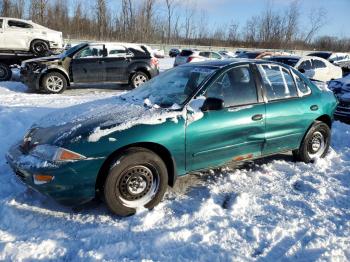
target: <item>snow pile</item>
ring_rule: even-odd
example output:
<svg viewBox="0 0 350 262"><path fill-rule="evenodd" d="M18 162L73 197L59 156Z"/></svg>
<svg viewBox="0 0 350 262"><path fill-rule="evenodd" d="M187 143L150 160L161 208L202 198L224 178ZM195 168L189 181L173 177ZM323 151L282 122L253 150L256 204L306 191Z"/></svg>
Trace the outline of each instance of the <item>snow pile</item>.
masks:
<svg viewBox="0 0 350 262"><path fill-rule="evenodd" d="M140 209L134 217L122 218L111 215L106 209L104 204L92 203L74 210L60 206L50 199L29 189L17 181L13 173L5 162L4 155L10 145L22 137L26 129L48 112L54 112L58 108L104 98L113 99L116 93L100 91L93 95L87 92L80 91L80 97L68 92L63 95L41 95L25 93L25 87L19 84L9 83L0 83L0 260L13 261L53 260L58 261L135 261L287 261L346 261L350 259L350 138L350 126L338 122L334 123L332 149L327 157L312 164L294 163L290 155L280 155L246 164L235 169L229 167L214 171L185 177L178 180L177 188L169 191L162 203L151 211Z"/></svg>

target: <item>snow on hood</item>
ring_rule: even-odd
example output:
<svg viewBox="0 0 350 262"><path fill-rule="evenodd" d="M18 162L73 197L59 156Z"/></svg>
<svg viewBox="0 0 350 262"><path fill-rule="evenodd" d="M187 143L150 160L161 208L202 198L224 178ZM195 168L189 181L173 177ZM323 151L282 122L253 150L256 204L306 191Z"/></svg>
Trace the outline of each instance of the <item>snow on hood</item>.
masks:
<svg viewBox="0 0 350 262"><path fill-rule="evenodd" d="M103 99L67 108L62 110L55 111L36 122L33 126L42 129L48 129L53 130L56 135L55 142L65 139L79 136L83 130L89 129L88 141L95 142L101 138L114 132L124 130L140 124L155 125L165 122L169 118L176 122L178 121L177 117L181 117L183 112L160 108L155 105L151 107L141 103L137 104L123 99L119 97L110 97L112 98Z"/></svg>

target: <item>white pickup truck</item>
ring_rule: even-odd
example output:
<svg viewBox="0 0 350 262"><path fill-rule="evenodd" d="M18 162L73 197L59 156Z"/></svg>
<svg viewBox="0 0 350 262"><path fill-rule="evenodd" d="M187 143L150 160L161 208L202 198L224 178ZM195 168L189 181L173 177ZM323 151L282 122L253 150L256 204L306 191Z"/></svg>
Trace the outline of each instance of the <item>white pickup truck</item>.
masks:
<svg viewBox="0 0 350 262"><path fill-rule="evenodd" d="M31 21L12 18L0 17L0 51L3 50L28 51L36 55L41 55L45 54L49 50L58 49L62 49L64 45L63 41L62 32L55 31L37 24Z"/></svg>

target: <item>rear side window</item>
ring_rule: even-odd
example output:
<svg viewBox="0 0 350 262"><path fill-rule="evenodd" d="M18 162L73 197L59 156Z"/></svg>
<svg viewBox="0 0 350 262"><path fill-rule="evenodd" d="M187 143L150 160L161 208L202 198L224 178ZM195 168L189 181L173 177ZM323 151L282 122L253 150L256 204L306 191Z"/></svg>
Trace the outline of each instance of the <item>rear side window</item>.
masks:
<svg viewBox="0 0 350 262"><path fill-rule="evenodd" d="M210 86L206 92L205 96L208 97L219 98L223 100L226 107L231 107L252 104L257 103L258 101L257 91L254 79L249 66L240 66L229 70L221 76Z"/></svg>
<svg viewBox="0 0 350 262"><path fill-rule="evenodd" d="M182 50L180 54L180 56L191 56L193 53L193 51L189 50Z"/></svg>
<svg viewBox="0 0 350 262"><path fill-rule="evenodd" d="M125 57L127 53L127 49L125 47L116 45L114 46L107 46L108 57Z"/></svg>
<svg viewBox="0 0 350 262"><path fill-rule="evenodd" d="M309 60L305 60L307 61L304 61L300 64L298 68L301 69L307 70L311 70L312 68L311 61Z"/></svg>
<svg viewBox="0 0 350 262"><path fill-rule="evenodd" d="M276 65L259 65L258 67L263 80L266 91L266 95L269 101L291 98L298 96L296 87L295 86L293 78L287 69L281 67Z"/></svg>
<svg viewBox="0 0 350 262"><path fill-rule="evenodd" d="M24 29L33 28L33 26L29 24L19 21L11 20L8 21L8 26L11 28L20 28Z"/></svg>
<svg viewBox="0 0 350 262"><path fill-rule="evenodd" d="M209 52L200 52L199 55L203 57L209 58L210 54Z"/></svg>
<svg viewBox="0 0 350 262"><path fill-rule="evenodd" d="M322 61L314 59L312 61L312 67L315 68L326 68L326 64Z"/></svg>
<svg viewBox="0 0 350 262"><path fill-rule="evenodd" d="M0 19L0 29L4 28L3 27L3 21L4 20Z"/></svg>
<svg viewBox="0 0 350 262"><path fill-rule="evenodd" d="M212 52L211 53L210 58L219 59L222 57L216 53Z"/></svg>

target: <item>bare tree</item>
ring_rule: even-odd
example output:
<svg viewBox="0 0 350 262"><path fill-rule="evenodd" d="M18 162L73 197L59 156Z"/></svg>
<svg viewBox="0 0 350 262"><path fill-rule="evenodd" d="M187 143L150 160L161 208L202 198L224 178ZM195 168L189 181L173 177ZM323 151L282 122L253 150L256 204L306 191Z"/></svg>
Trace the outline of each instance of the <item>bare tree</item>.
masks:
<svg viewBox="0 0 350 262"><path fill-rule="evenodd" d="M167 43L170 43L171 33L171 27L173 19L174 12L178 2L176 1L178 0L165 0L166 7L167 13Z"/></svg>
<svg viewBox="0 0 350 262"><path fill-rule="evenodd" d="M8 17L11 16L11 6L12 8L11 1L9 0L2 0L2 4L0 5L1 15L2 16Z"/></svg>
<svg viewBox="0 0 350 262"><path fill-rule="evenodd" d="M325 9L321 8L320 8L315 11L312 11L309 16L310 28L307 32L305 37L304 40L305 43L310 43L318 31L325 25L326 21L326 15L327 13Z"/></svg>
<svg viewBox="0 0 350 262"><path fill-rule="evenodd" d="M107 25L107 21L106 0L97 0L96 3L96 8L97 26L98 40L103 40L106 34Z"/></svg>

